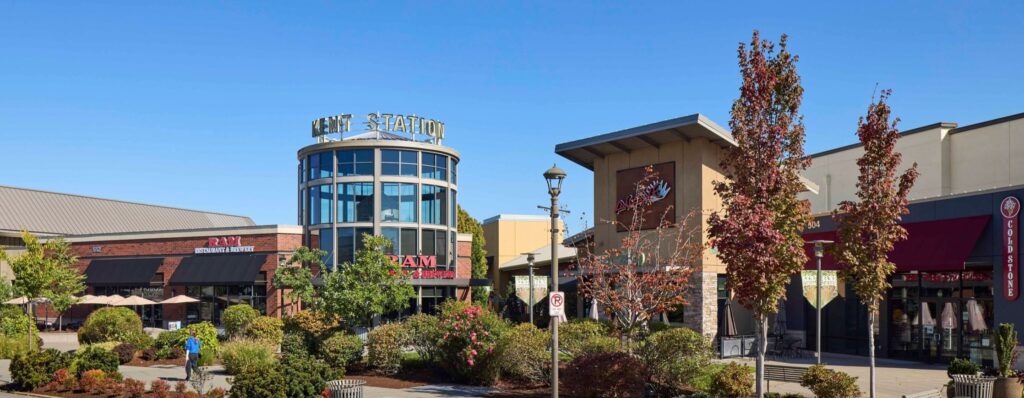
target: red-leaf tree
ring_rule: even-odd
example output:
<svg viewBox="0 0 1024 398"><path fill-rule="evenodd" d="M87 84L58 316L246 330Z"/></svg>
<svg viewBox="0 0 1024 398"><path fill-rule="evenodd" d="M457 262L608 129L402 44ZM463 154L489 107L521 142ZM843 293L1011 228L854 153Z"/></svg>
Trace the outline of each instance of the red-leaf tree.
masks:
<svg viewBox="0 0 1024 398"><path fill-rule="evenodd" d="M891 91L882 91L879 101L868 106L867 117L859 119L857 134L864 148L864 154L857 161L860 171L856 186L858 202L842 201L832 214L837 224L837 241L833 249L834 257L843 267L841 273L844 279L850 281L861 302L868 307L868 328L870 368L870 396L875 397L875 369L874 330L875 315L889 285L888 278L895 270L895 265L886 258L896 242L906 239L907 234L904 228L898 224L903 216L908 213L908 195L917 177L916 164L897 177L897 169L901 162L901 154L894 150L899 136L897 128L898 118L889 123L891 109L886 102Z"/></svg>
<svg viewBox="0 0 1024 398"><path fill-rule="evenodd" d="M791 275L802 269L806 261L801 233L811 220L807 203L796 197L804 188L798 174L810 164L803 151L804 129L799 111L803 90L796 69L798 57L787 51L787 37L783 34L777 52L771 42L761 40L756 30L749 46L739 45L738 56L742 79L739 98L732 104L730 126L737 146L726 151L721 165L726 181L716 181L714 188L722 201L723 209L709 217L710 242L726 266L729 284L739 302L753 312L757 329L757 397L763 396L764 354L767 347L767 319L778 310L778 302L783 296Z"/></svg>
<svg viewBox="0 0 1024 398"><path fill-rule="evenodd" d="M658 178L652 167L648 165L642 179L635 184L635 191L628 207L616 210L631 212L628 223L619 221L617 217L604 221L626 230L618 247L609 248L598 254L591 248L582 251L577 266L580 290L584 295L595 300L610 318L623 339L638 341L648 332L647 323L656 316L685 303L684 293L690 278L698 265L703 248L700 242L699 228L690 225L690 220L697 218L689 215L673 221L668 215L670 208L658 214L650 209L653 198L657 197ZM657 217L658 223L654 229L643 230L649 217Z"/></svg>

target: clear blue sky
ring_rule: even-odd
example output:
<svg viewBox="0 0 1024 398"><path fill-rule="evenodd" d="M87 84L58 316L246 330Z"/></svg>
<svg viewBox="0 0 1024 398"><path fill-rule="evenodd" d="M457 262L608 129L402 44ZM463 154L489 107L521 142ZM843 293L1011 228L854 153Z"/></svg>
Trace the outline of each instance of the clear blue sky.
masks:
<svg viewBox="0 0 1024 398"><path fill-rule="evenodd" d="M780 2L718 8L690 4L547 2L413 2L401 4L202 2L155 5L148 2L65 2L58 4L0 1L0 144L4 167L0 184L247 215L259 223L295 223L295 150L310 143L309 124L313 118L340 113L392 112L431 115L447 122L447 144L463 153L459 200L478 219L501 213L541 214L535 206L547 201L541 173L555 161L569 172L563 202L574 211L570 225L578 231L581 212L592 216L592 173L552 153L557 143L694 113L703 113L725 127L737 89L736 46L758 28L769 39L788 32L806 91L804 102L808 153L855 142L853 131L877 84L895 90L891 102L905 129L945 120L968 124L1024 111L1024 2L928 2L863 2L784 4Z"/></svg>

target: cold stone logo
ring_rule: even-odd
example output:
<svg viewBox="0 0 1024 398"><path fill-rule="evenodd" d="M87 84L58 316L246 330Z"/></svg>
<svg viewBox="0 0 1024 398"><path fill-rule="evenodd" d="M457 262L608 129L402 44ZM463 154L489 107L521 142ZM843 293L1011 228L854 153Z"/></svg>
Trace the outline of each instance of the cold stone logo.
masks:
<svg viewBox="0 0 1024 398"><path fill-rule="evenodd" d="M437 145L445 136L445 124L440 121L414 115L408 116L400 114L380 113L368 113L364 124L369 131L379 131L396 132L410 134L412 139L417 135L427 136ZM330 134L343 134L351 131L352 114L341 114L313 120L312 125L312 136L320 138Z"/></svg>
<svg viewBox="0 0 1024 398"><path fill-rule="evenodd" d="M615 213L619 214L642 205L649 205L667 197L671 189L667 182L659 178L652 181L638 193L634 193L629 195L625 198L618 201L615 208Z"/></svg>

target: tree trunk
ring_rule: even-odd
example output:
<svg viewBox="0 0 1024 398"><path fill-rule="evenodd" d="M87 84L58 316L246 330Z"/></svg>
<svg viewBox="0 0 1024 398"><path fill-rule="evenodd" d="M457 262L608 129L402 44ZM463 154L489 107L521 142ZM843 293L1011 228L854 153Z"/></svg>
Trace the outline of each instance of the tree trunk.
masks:
<svg viewBox="0 0 1024 398"><path fill-rule="evenodd" d="M875 322L873 314L875 312L868 310L868 330L869 338L868 336L869 348L869 361L870 365L869 370L869 398L875 398L875 358L874 335L873 331Z"/></svg>
<svg viewBox="0 0 1024 398"><path fill-rule="evenodd" d="M757 340L756 375L756 397L761 398L764 396L764 369L767 344L767 317L763 314L758 314L756 318Z"/></svg>

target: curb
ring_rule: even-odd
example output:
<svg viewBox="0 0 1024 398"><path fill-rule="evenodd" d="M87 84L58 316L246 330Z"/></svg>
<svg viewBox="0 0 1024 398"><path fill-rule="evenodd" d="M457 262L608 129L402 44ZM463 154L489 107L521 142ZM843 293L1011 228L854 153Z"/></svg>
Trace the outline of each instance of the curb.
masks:
<svg viewBox="0 0 1024 398"><path fill-rule="evenodd" d="M37 394L29 392L15 391L4 391L11 394L31 397L40 398L61 398L59 397L51 396L47 395Z"/></svg>

